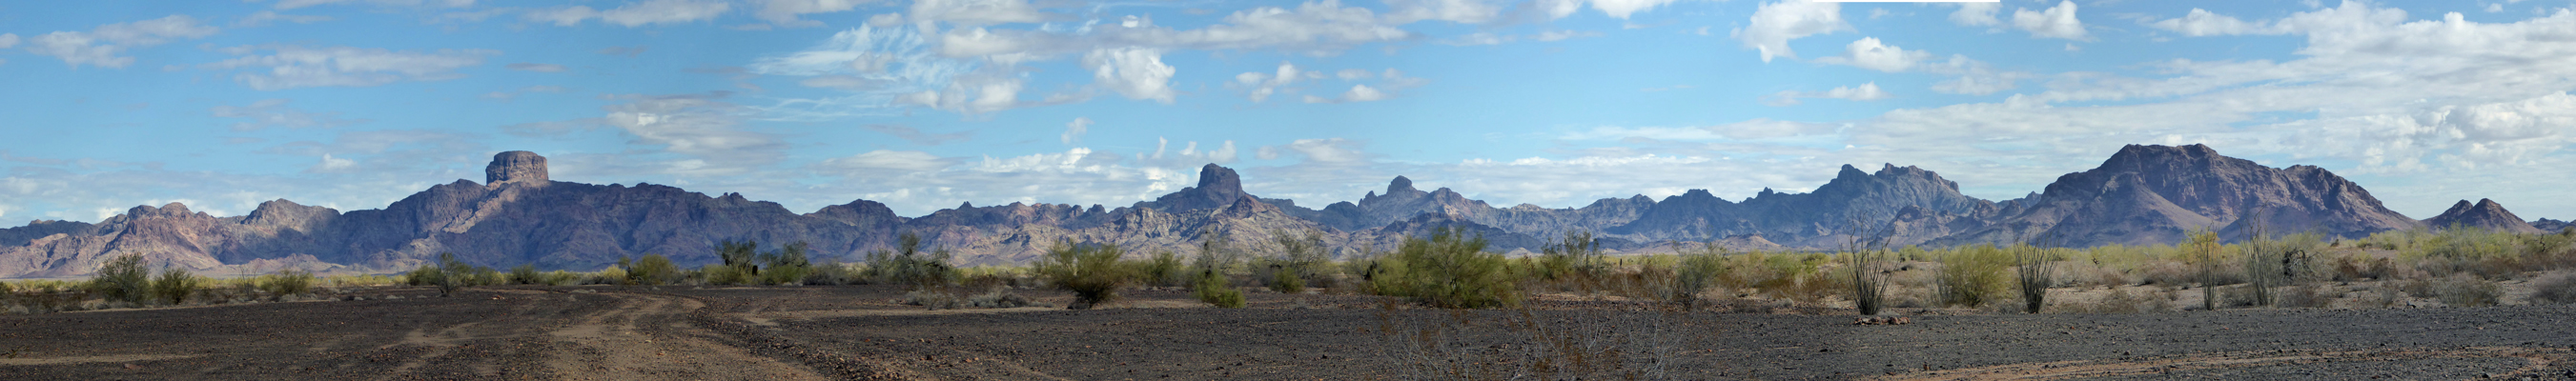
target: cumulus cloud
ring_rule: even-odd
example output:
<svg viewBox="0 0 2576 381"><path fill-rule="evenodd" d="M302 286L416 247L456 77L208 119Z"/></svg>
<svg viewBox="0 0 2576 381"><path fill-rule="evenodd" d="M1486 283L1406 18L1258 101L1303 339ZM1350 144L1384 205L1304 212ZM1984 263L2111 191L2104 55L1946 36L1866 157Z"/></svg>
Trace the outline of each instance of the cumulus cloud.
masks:
<svg viewBox="0 0 2576 381"><path fill-rule="evenodd" d="M382 85L405 80L433 81L463 78L455 69L480 65L486 56L499 55L497 51L477 49L458 50L444 49L431 52L395 51L377 48L331 47L314 48L292 45L227 47L221 51L240 57L198 66L205 69L226 70L249 68L266 68L266 72L254 71L235 74L233 79L258 90L277 90L294 88L336 86L361 87ZM259 50L271 51L271 55L256 55Z"/></svg>
<svg viewBox="0 0 2576 381"><path fill-rule="evenodd" d="M268 99L254 102L247 106L216 106L210 109L212 116L220 118L240 118L246 120L232 124L230 128L235 131L255 131L271 127L299 128L322 128L337 127L367 122L363 119L353 120L340 118L338 112L320 113L308 112L287 107L288 99Z"/></svg>
<svg viewBox="0 0 2576 381"><path fill-rule="evenodd" d="M2035 37L2087 41L2092 40L2077 16L2077 5L2070 0L2062 0L2059 5L2040 11L2033 11L2025 9L2016 9L2011 22L2014 27L2030 33Z"/></svg>
<svg viewBox="0 0 2576 381"><path fill-rule="evenodd" d="M2288 146L2302 147L2297 154L2358 160L2364 172L2417 172L2436 169L2465 171L2501 167L2538 167L2540 160L2576 143L2576 134L2566 127L2576 125L2576 97L2560 92L2523 100L2471 105L2443 105L2401 114L2382 114L2296 121L2264 127L2296 132L2285 140Z"/></svg>
<svg viewBox="0 0 2576 381"><path fill-rule="evenodd" d="M1364 85L1353 85L1350 89L1335 97L1327 98L1309 95L1304 98L1305 103L1333 103L1366 102L1382 100L1389 98L1387 92Z"/></svg>
<svg viewBox="0 0 2576 381"><path fill-rule="evenodd" d="M1889 98L1890 96L1872 82L1855 87L1837 87L1828 91L1816 92L1783 91L1764 98L1765 105L1778 106L1789 106L1801 104L1800 98L1821 98L1840 99L1858 101L1869 101Z"/></svg>
<svg viewBox="0 0 2576 381"><path fill-rule="evenodd" d="M348 172L357 168L357 163L354 159L336 158L329 154L324 154L318 163L306 169L305 173L331 173Z"/></svg>
<svg viewBox="0 0 2576 381"><path fill-rule="evenodd" d="M701 0L645 0L602 11L586 6L578 6L532 11L523 14L523 18L530 21L547 22L560 26L572 26L589 19L597 19L603 22L628 27L636 27L655 24L679 24L710 20L731 9L729 3Z"/></svg>
<svg viewBox="0 0 2576 381"><path fill-rule="evenodd" d="M1588 0L1592 7L1613 18L1626 19L1635 13L1653 9L1677 0Z"/></svg>
<svg viewBox="0 0 2576 381"><path fill-rule="evenodd" d="M1175 94L1169 83L1176 69L1161 62L1161 51L1139 48L1097 49L1082 58L1084 68L1094 72L1096 83L1131 99L1153 100L1166 104L1173 103Z"/></svg>
<svg viewBox="0 0 2576 381"><path fill-rule="evenodd" d="M1958 25L1967 26L1997 26L2002 24L1997 15L2001 7L2000 1L1990 3L1962 3L1956 4L1959 8L1948 16L1948 20Z"/></svg>
<svg viewBox="0 0 2576 381"><path fill-rule="evenodd" d="M1235 75L1235 81L1227 85L1248 89L1247 98L1256 103L1264 102L1268 97L1301 80L1321 79L1323 75L1319 72L1301 70L1292 63L1283 61L1273 73L1248 72Z"/></svg>
<svg viewBox="0 0 2576 381"><path fill-rule="evenodd" d="M1752 16L1748 26L1734 30L1731 35L1746 47L1758 50L1764 62L1768 62L1774 57L1798 58L1788 44L1791 40L1813 35L1852 30L1851 26L1841 18L1839 2L1813 2L1805 0L1783 0L1760 5Z"/></svg>
<svg viewBox="0 0 2576 381"><path fill-rule="evenodd" d="M1065 131L1060 138L1063 144L1072 145L1088 132L1088 127L1095 123L1086 117L1077 117L1072 121L1067 123Z"/></svg>
<svg viewBox="0 0 2576 381"><path fill-rule="evenodd" d="M550 73L563 72L569 70L565 66L553 64L521 63L513 63L505 66L508 69L513 70Z"/></svg>
<svg viewBox="0 0 2576 381"><path fill-rule="evenodd" d="M966 90L948 92L958 78L974 75L988 66L985 61L944 57L934 52L928 40L913 28L861 26L835 33L832 38L801 51L760 57L744 68L748 73L808 78L799 82L805 86L834 88L853 92L847 96L816 99L792 99L761 109L779 119L818 121L861 115L888 115L898 113L904 98L911 97L915 104L932 104L924 92L944 95L962 93Z"/></svg>
<svg viewBox="0 0 2576 381"><path fill-rule="evenodd" d="M34 54L57 57L75 69L83 65L111 68L122 68L131 64L135 58L121 55L129 48L154 46L180 39L194 39L207 37L220 31L216 27L204 25L194 18L183 15L173 15L157 19L103 25L86 32L60 31L27 37L25 50ZM19 39L13 34L1 39L14 44Z"/></svg>
<svg viewBox="0 0 2576 381"><path fill-rule="evenodd" d="M1931 59L1932 54L1922 51L1909 51L1893 45L1885 44L1873 37L1866 37L1848 44L1845 55L1818 58L1818 63L1839 64L1886 72L1902 72L1912 68L1919 62Z"/></svg>

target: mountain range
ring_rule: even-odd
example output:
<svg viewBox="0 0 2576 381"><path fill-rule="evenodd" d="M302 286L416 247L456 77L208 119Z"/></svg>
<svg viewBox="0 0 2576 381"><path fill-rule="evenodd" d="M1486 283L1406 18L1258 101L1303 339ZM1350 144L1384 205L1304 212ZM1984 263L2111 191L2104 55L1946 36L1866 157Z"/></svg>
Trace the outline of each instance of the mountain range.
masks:
<svg viewBox="0 0 2576 381"><path fill-rule="evenodd" d="M1736 202L1698 188L1659 200L1645 196L1601 199L1578 208L1496 207L1445 187L1425 192L1401 175L1355 202L1338 202L1316 209L1247 193L1236 171L1212 163L1201 168L1196 186L1119 208L1057 204L960 205L918 217L900 217L884 204L861 199L803 214L733 193L712 196L663 185L600 185L550 180L543 156L519 150L496 154L482 183L462 179L429 188L379 209L343 211L274 199L243 216L215 217L180 204L138 206L96 223L40 220L0 231L0 277L67 277L84 275L113 256L141 255L153 266L185 267L222 275L260 273L290 268L330 273L374 273L409 269L450 251L470 262L498 267L532 263L543 269L595 270L623 257L662 253L687 266L717 262L712 246L720 240L751 240L768 245L805 241L818 257L846 260L889 247L897 235L910 231L955 254L959 265L1026 264L1058 240L1120 244L1138 255L1159 251L1194 253L1201 240L1221 236L1231 246L1264 254L1273 232L1316 231L1338 257L1392 249L1406 237L1450 227L1485 236L1499 252L1532 252L1570 231L1594 231L1611 252L1658 252L1678 243L1711 243L1739 250L1833 249L1867 240L1897 246L2032 242L2058 246L2169 244L2193 229L2210 229L2233 241L2255 231L2312 231L2339 237L2357 237L2388 230L2469 226L2529 233L2567 225L2560 221L2525 222L2493 201L2463 202L2438 217L2419 221L2389 210L2360 186L2317 166L2274 168L2220 154L2206 146L2130 145L2093 169L2061 176L2038 194L1997 202L1962 195L1957 184L1921 167L1885 165L1873 172L1846 164L1832 180L1805 194L1766 190Z"/></svg>

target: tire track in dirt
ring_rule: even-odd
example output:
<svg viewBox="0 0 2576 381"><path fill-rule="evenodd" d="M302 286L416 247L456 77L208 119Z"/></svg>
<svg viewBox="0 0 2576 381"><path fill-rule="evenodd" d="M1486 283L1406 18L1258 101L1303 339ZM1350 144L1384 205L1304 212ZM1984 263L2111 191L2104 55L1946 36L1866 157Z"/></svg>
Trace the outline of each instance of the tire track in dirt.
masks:
<svg viewBox="0 0 2576 381"><path fill-rule="evenodd" d="M600 293L619 300L615 308L579 318L572 324L546 333L558 349L544 362L558 374L568 379L746 379L769 380L822 380L829 379L803 367L752 354L741 348L719 342L717 333L688 324L688 315L705 308L704 302L680 297L626 293Z"/></svg>

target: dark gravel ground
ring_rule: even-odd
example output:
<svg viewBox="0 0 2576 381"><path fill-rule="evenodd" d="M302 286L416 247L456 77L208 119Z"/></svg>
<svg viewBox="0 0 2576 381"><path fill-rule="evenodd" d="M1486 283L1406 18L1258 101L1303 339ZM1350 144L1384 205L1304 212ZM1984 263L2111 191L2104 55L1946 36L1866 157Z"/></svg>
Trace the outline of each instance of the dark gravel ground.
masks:
<svg viewBox="0 0 2576 381"><path fill-rule="evenodd" d="M1610 302L1541 302L1528 311L1386 310L1374 297L1252 293L1253 309L1200 308L1182 291L1134 290L1123 307L1079 312L1052 308L932 310L896 303L903 291L881 286L725 288L555 288L473 291L459 298L424 297L425 289L379 290L408 298L0 316L0 379L550 379L634 377L668 379L776 379L771 372L684 372L747 362L772 362L831 379L1392 379L1412 370L1403 359L1455 358L1502 372L1469 378L1504 377L1542 343L1533 327L1587 339L1641 337L1670 339L1618 353L1626 370L1642 370L1655 357L1673 379L2471 379L2576 379L2576 307L2556 306L2365 310L2263 309L2120 315L2008 315L1914 316L1912 324L1859 326L1852 316L1649 312ZM676 373L565 371L626 367L681 351L739 352L734 356L699 355ZM695 346L627 353L613 338L625 329L666 342L688 339ZM1390 354L1391 343L1448 343L1451 356ZM1388 328L1447 327L1431 339L1381 333ZM568 328L603 325L612 333L592 339L565 339ZM1017 290L1046 303L1063 306L1068 296L1052 291Z"/></svg>

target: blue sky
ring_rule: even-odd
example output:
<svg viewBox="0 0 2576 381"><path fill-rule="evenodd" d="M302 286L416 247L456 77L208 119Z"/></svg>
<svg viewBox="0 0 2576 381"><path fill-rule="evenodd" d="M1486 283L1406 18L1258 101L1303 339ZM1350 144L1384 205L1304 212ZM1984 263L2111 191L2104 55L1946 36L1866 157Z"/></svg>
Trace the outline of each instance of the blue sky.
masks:
<svg viewBox="0 0 2576 381"><path fill-rule="evenodd" d="M498 150L532 150L550 158L556 181L654 183L780 202L798 213L865 198L913 216L956 205L1025 202L1126 205L1193 184L1197 166L1214 161L1242 171L1249 192L1313 206L1356 199L1398 175L1498 204L1576 207L1604 197L1671 196L1695 188L1738 199L1768 188L1800 192L1824 183L1841 166L1916 165L1944 174L1971 195L2000 201L2036 191L2060 174L2091 168L2124 144L2204 144L2270 165L2316 164L2356 180L2397 211L2427 219L2459 199L2495 198L2528 219L2576 217L2569 147L2576 133L2576 17L2561 0L2374 2L2009 1L1979 4L1649 0L1066 1L1048 0L644 0L638 1L257 0L162 2L29 2L0 5L0 141L0 220L98 220L136 205L181 202L216 215L238 215L277 197L347 210L377 208L434 184L481 177L481 166Z"/></svg>

